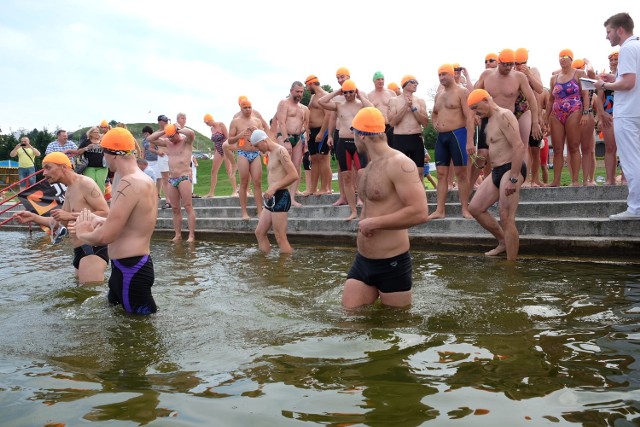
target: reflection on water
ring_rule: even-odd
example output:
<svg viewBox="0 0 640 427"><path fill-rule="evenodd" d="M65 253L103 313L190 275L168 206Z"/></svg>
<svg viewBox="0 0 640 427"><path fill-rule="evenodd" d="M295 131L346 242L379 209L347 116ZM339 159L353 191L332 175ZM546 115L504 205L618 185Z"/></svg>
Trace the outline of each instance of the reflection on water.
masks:
<svg viewBox="0 0 640 427"><path fill-rule="evenodd" d="M106 305L106 285L87 288L77 287L73 273L70 247L49 245L46 239L21 232L2 232L0 283L0 417L3 426L37 426L56 421L71 426L103 421L111 425L274 425L450 425L632 425L640 422L640 372L637 361L639 353L640 279L638 265L600 262L578 262L526 259L514 264L482 257L414 252L414 305L408 310L395 310L375 305L347 315L340 307L341 287L354 255L353 249L299 248L293 256L261 255L253 245L210 242L174 245L164 240L155 241L152 254L156 271L155 296L160 312L142 319Z"/></svg>

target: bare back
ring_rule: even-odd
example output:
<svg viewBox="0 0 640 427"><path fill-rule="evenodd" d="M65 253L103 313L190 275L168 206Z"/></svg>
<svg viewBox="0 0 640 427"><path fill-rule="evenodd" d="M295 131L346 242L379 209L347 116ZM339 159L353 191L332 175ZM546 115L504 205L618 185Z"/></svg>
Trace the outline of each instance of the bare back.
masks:
<svg viewBox="0 0 640 427"><path fill-rule="evenodd" d="M278 145L269 151L269 161L267 165L268 177L268 187L269 187L286 177L290 168L292 168L295 172L295 167L292 162L287 150L282 146L275 144L273 145Z"/></svg>
<svg viewBox="0 0 640 427"><path fill-rule="evenodd" d="M124 224L115 240L107 246L110 259L119 259L150 254L150 240L156 225L157 213L157 196L155 184L149 179L145 173L138 169L134 172L120 177L118 188L113 191L114 196L111 206L111 212L107 222L115 216Z"/></svg>
<svg viewBox="0 0 640 427"><path fill-rule="evenodd" d="M65 195L65 200L61 209L72 213L81 211L86 208L92 212L106 216L109 211L109 207L97 184L90 178L78 174L72 185L68 186ZM71 236L74 248L80 246L84 243L78 239L74 232ZM63 221L63 225L67 225L67 221Z"/></svg>

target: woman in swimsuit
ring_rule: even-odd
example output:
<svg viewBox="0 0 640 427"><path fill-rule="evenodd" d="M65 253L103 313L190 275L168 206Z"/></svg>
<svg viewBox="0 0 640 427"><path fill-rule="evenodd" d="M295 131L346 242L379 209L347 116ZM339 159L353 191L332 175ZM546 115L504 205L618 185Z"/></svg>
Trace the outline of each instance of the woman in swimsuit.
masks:
<svg viewBox="0 0 640 427"><path fill-rule="evenodd" d="M223 143L228 139L228 131L225 124L222 122L216 122L210 114L206 114L203 121L211 128L211 139L214 144L215 149L214 151L211 172L210 190L204 197L215 197L215 189L217 185L217 181L219 169L224 160L225 162L225 168L233 189L234 194L237 190L237 183L236 183L234 166L225 158L223 150Z"/></svg>
<svg viewBox="0 0 640 427"><path fill-rule="evenodd" d="M558 74L552 76L550 83L551 90L552 108L547 110L546 119L550 128L554 154L554 175L553 182L549 185L555 187L560 186L560 182L564 159L564 147L566 139L569 155L569 167L571 175L571 185L579 185L578 179L581 163L580 145L581 141L581 126L586 125L589 112L588 91L583 91L579 79L586 76L584 71L572 69L573 53L569 49L565 49L560 52L559 62L561 68ZM587 105L585 110L583 105Z"/></svg>

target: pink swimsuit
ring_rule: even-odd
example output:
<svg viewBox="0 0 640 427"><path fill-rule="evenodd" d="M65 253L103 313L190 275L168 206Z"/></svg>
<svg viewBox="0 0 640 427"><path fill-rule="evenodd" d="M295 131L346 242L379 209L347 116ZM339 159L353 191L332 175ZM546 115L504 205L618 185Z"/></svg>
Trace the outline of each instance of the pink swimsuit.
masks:
<svg viewBox="0 0 640 427"><path fill-rule="evenodd" d="M552 93L554 100L552 108L552 112L558 121L565 125L568 118L571 114L582 109L581 89L574 78L565 83L558 83L556 78Z"/></svg>

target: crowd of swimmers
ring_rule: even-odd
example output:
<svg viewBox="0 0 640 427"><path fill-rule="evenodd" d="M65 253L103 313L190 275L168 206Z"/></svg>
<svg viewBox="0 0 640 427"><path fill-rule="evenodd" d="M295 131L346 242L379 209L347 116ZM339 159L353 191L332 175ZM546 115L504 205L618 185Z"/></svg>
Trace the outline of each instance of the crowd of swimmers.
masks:
<svg viewBox="0 0 640 427"><path fill-rule="evenodd" d="M615 184L615 146L620 149L620 159L629 187L628 209L610 219L640 219L638 172L640 168L640 89L635 79L640 67L640 42L633 35L633 22L627 13L614 15L604 23L608 41L621 49L609 56L611 72L596 74L588 60L577 60L570 49L559 50L559 68L550 78L549 89L545 89L539 71L528 63L527 49L506 49L485 55L485 70L473 85L466 69L457 64L444 64L436 70L440 82L431 113L424 99L417 95L418 79L409 73L397 84L386 85L382 71L373 73L373 90L367 93L351 79L349 69L340 66L335 75L340 88L327 94L314 74L291 85L288 96L278 102L275 116L267 123L245 95L238 98L239 109L228 126L205 114L214 148L209 196L215 196L218 171L223 162L240 203L243 219L250 219L247 202L251 182L259 220L255 232L259 249L266 253L272 249L267 234L272 228L281 254L293 251L287 239L288 211L302 206L297 199L312 194L328 194L333 190L329 153L334 151L339 167L339 198L333 205L349 205L348 221L358 219L357 254L344 286L342 304L349 309L381 300L384 305L403 307L411 303L412 276L408 229L423 222L444 218L450 171L456 176L463 217L475 219L497 239L497 246L484 254L490 257L505 253L508 260L516 260L520 248L515 219L521 186L543 186L539 178L541 140L549 134L554 154L554 186L560 185L565 141L572 185L594 185L594 124L597 120L608 150L605 159L608 184ZM133 135L125 127L90 129L86 146L68 145L64 131L47 151L43 160L44 176L51 182L59 182L68 187L63 206L45 218L26 211L15 214L20 222L34 221L55 230L66 226L74 245L74 263L81 283L103 280L108 261L112 263L108 300L114 304L122 304L127 312L145 314L157 311L151 292L154 276L149 244L156 224L158 195L164 191L167 208L173 209L174 241L182 240L182 206L187 213L188 241L195 240L195 212L192 205L194 131L186 127L186 115L180 112L174 125L164 114L158 117L158 130L144 127L144 162L135 157L141 151ZM437 208L429 215L423 180L426 157L422 130L431 122L438 133L435 149ZM101 166L114 174L110 204L103 197L102 175L83 176L73 171L70 156L100 152ZM300 167L308 161L311 165L305 192L299 193ZM499 221L487 211L495 202L499 202ZM261 189L263 162L267 170L267 189ZM301 103L306 88L312 94L307 107ZM582 169L582 184L577 180ZM236 169L241 183L235 181Z"/></svg>

